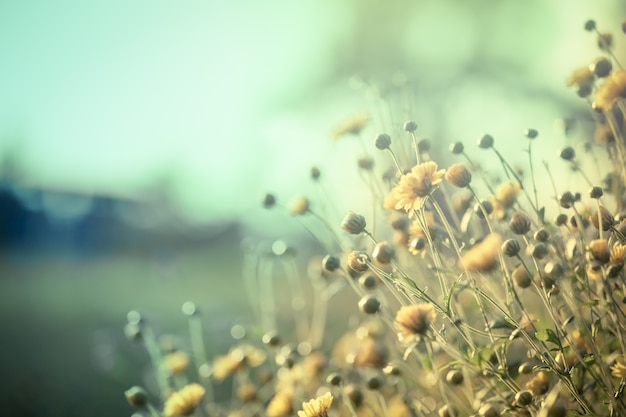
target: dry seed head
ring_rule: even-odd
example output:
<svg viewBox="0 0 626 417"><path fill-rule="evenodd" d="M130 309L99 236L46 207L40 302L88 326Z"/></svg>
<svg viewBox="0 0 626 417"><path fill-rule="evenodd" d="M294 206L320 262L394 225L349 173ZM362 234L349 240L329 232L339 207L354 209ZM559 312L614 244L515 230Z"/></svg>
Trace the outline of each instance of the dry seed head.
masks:
<svg viewBox="0 0 626 417"><path fill-rule="evenodd" d="M271 347L276 347L280 345L281 344L281 340L277 332L275 331L269 331L262 336L262 342L267 345Z"/></svg>
<svg viewBox="0 0 626 417"><path fill-rule="evenodd" d="M352 251L348 256L347 263L350 269L358 273L366 272L369 268L368 263L370 260L369 256L364 252L356 251Z"/></svg>
<svg viewBox="0 0 626 417"><path fill-rule="evenodd" d="M393 248L388 242L384 241L379 241L376 245L373 250L372 254L372 258L381 264L385 265L390 263L394 256L395 252Z"/></svg>
<svg viewBox="0 0 626 417"><path fill-rule="evenodd" d="M611 252L610 248L606 239L594 239L589 242L588 247L589 254L591 255L592 259L604 264L605 263L609 262L610 258Z"/></svg>
<svg viewBox="0 0 626 417"><path fill-rule="evenodd" d="M501 249L504 254L510 257L517 256L520 250L520 246L518 242L516 240L512 239L508 239L502 244Z"/></svg>
<svg viewBox="0 0 626 417"><path fill-rule="evenodd" d="M399 215L394 216L390 223L393 229L396 230L401 230L405 231L408 226L408 219L405 215L401 215L397 214Z"/></svg>
<svg viewBox="0 0 626 417"><path fill-rule="evenodd" d="M509 223L509 225L512 232L518 235L524 235L530 230L531 224L530 218L526 214L522 212L514 212Z"/></svg>
<svg viewBox="0 0 626 417"><path fill-rule="evenodd" d="M472 177L471 172L467 169L463 163L458 163L450 166L445 175L445 179L449 182L456 187L460 188L464 188L468 186L471 182Z"/></svg>
<svg viewBox="0 0 626 417"><path fill-rule="evenodd" d="M346 359L347 362L357 367L365 367L382 368L387 362L389 358L389 351L384 342L368 336L360 339L355 351L349 354Z"/></svg>
<svg viewBox="0 0 626 417"><path fill-rule="evenodd" d="M381 304L377 297L370 295L366 295L361 298L358 303L359 309L364 313L369 315L377 313L379 311Z"/></svg>
<svg viewBox="0 0 626 417"><path fill-rule="evenodd" d="M384 133L381 133L376 136L374 143L377 149L381 150L385 150L389 148L391 144L391 139L389 135Z"/></svg>
<svg viewBox="0 0 626 417"><path fill-rule="evenodd" d="M453 154L462 154L464 151L464 146L462 142L454 142L456 143L452 143L449 147L450 152Z"/></svg>
<svg viewBox="0 0 626 417"><path fill-rule="evenodd" d="M521 264L519 264L512 273L512 278L516 285L521 288L528 288L532 283L532 279L528 273L525 267Z"/></svg>
<svg viewBox="0 0 626 417"><path fill-rule="evenodd" d="M406 132L411 133L415 132L417 128L417 123L414 121L410 121L412 120L405 122L403 128Z"/></svg>
<svg viewBox="0 0 626 417"><path fill-rule="evenodd" d="M483 404L479 409L478 411L478 415L482 417L498 417L500 413L498 411L496 407L492 404L486 403L488 404Z"/></svg>
<svg viewBox="0 0 626 417"><path fill-rule="evenodd" d="M555 280L561 278L561 277L565 271L563 265L560 263L555 261L551 261L546 264L544 268L544 272L551 278Z"/></svg>
<svg viewBox="0 0 626 417"><path fill-rule="evenodd" d="M365 229L366 225L366 220L363 216L352 211L349 211L342 221L341 228L345 231L351 234L357 235L362 233Z"/></svg>
<svg viewBox="0 0 626 417"><path fill-rule="evenodd" d="M590 70L589 66L579 68L575 69L566 79L566 85L570 87L574 87L577 93L581 97L586 97L592 93L595 77L594 73Z"/></svg>
<svg viewBox="0 0 626 417"><path fill-rule="evenodd" d="M598 77L602 78L607 77L610 73L612 69L612 64L607 58L603 57L599 57L592 62L589 67L590 71L591 71Z"/></svg>
<svg viewBox="0 0 626 417"><path fill-rule="evenodd" d="M598 215L598 211L588 217L592 225L597 229L599 229L601 220L601 226L603 231L608 231L614 224L614 217L602 204L599 208L599 217Z"/></svg>
<svg viewBox="0 0 626 417"><path fill-rule="evenodd" d="M483 149L488 149L492 147L494 143L494 139L491 135L487 134L484 134L477 142L478 146Z"/></svg>

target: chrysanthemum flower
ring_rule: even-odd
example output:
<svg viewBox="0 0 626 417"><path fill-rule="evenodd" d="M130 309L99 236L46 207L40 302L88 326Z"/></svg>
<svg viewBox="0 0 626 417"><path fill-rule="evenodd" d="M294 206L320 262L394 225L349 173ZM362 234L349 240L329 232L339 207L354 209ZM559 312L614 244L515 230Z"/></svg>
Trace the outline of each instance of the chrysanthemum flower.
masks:
<svg viewBox="0 0 626 417"><path fill-rule="evenodd" d="M338 124L333 130L330 135L333 140L337 140L343 136L350 134L358 135L361 131L367 124L370 120L370 113L363 111L351 115Z"/></svg>
<svg viewBox="0 0 626 417"><path fill-rule="evenodd" d="M612 366L611 367L611 372L614 377L621 378L626 378L626 359L622 356L621 356L616 359L616 363Z"/></svg>
<svg viewBox="0 0 626 417"><path fill-rule="evenodd" d="M391 191L389 201L395 201L395 210L404 209L411 217L416 210L422 206L423 199L429 195L437 184L441 183L445 170L438 170L438 166L433 160L416 165L409 173L402 175L399 182Z"/></svg>
<svg viewBox="0 0 626 417"><path fill-rule="evenodd" d="M490 217L498 219L503 219L506 215L506 211L512 207L515 203L518 195L521 189L520 185L517 181L511 180L502 184L497 188L494 196L489 199L493 207Z"/></svg>
<svg viewBox="0 0 626 417"><path fill-rule="evenodd" d="M275 394L268 404L266 409L266 413L268 417L283 417L288 415L292 413L292 393L288 390L281 390Z"/></svg>
<svg viewBox="0 0 626 417"><path fill-rule="evenodd" d="M472 271L489 272L496 266L498 258L499 251L502 244L502 239L500 235L493 233L484 238L481 242L472 247L467 251L463 255L459 262L459 266L460 268Z"/></svg>
<svg viewBox="0 0 626 417"><path fill-rule="evenodd" d="M421 303L418 304L401 307L396 314L395 321L395 326L399 332L398 335L402 342L418 335L422 335L426 333L430 326L436 320L436 313L433 305L428 303Z"/></svg>
<svg viewBox="0 0 626 417"><path fill-rule="evenodd" d="M180 390L172 393L165 403L163 413L165 417L173 417L188 416L193 413L200 402L205 393L205 389L200 385L196 383L188 384Z"/></svg>
<svg viewBox="0 0 626 417"><path fill-rule="evenodd" d="M174 374L179 374L185 372L188 367L190 361L189 357L186 353L179 351L175 351L163 357L162 365L169 373Z"/></svg>
<svg viewBox="0 0 626 417"><path fill-rule="evenodd" d="M302 404L303 411L298 411L298 417L327 417L327 413L332 403L333 396L328 392L322 396L316 398Z"/></svg>
<svg viewBox="0 0 626 417"><path fill-rule="evenodd" d="M242 345L234 348L226 355L220 356L216 356L213 363L213 378L219 381L224 379L236 371L246 366L251 367L257 367L263 363L266 358L266 354L261 350L249 345Z"/></svg>
<svg viewBox="0 0 626 417"><path fill-rule="evenodd" d="M604 111L608 111L616 100L622 98L626 98L626 70L620 70L618 71L614 71L608 76L603 84L596 92L594 96L596 107Z"/></svg>

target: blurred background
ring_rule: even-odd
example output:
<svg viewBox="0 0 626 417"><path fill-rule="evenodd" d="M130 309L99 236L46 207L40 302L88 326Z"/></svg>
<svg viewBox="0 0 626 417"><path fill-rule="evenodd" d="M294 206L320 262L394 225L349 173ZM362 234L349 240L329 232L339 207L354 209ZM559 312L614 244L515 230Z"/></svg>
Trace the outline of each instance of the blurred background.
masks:
<svg viewBox="0 0 626 417"><path fill-rule="evenodd" d="M192 298L210 318L205 324L214 352L224 352L230 343L228 333L232 324L253 321L241 289L241 239L249 235L257 241L307 240L305 230L280 210L264 211L259 201L265 191L275 191L280 202L310 191L309 168L318 166L340 212L355 208L355 162L359 148L348 141L331 142L328 135L341 120L357 111L369 111L374 117L363 133L367 139L382 131L393 131L410 118L419 122L419 134L441 150L457 139L472 144L484 131L494 135L499 148L515 160L524 146L521 132L530 126L539 129L538 152L550 153L576 136L588 138L593 129L583 103L563 80L574 68L586 65L599 54L594 35L583 30L584 21L595 18L601 31L614 32L616 50L624 46L621 21L626 15L626 4L619 0L588 1L414 0L220 1L42 1L0 2L0 408L19 416L125 415L132 412L122 394L130 385L141 383L147 357L127 342L122 332L127 311L139 308L161 332L177 331L186 324L179 307ZM396 101L409 97L404 113L380 114L381 104ZM582 119L568 136L555 126L555 119Z"/></svg>

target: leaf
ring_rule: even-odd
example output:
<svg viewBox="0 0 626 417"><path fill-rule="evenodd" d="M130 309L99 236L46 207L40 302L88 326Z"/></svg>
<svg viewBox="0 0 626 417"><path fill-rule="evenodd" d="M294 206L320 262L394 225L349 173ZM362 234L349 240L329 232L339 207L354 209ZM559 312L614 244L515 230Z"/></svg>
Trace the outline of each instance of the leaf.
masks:
<svg viewBox="0 0 626 417"><path fill-rule="evenodd" d="M542 329L535 333L535 337L539 340L553 343L561 347L561 343L559 339L555 333L550 329Z"/></svg>

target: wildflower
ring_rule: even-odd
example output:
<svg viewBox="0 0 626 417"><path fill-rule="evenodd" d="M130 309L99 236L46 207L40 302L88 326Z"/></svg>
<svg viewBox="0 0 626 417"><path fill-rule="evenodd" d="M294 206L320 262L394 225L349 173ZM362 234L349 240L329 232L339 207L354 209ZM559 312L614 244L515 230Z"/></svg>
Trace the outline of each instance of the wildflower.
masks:
<svg viewBox="0 0 626 417"><path fill-rule="evenodd" d="M549 382L548 377L546 373L542 371L540 371L526 384L526 388L530 390L535 396L543 395L548 391L549 387Z"/></svg>
<svg viewBox="0 0 626 417"><path fill-rule="evenodd" d="M350 210L344 218L341 224L341 228L345 231L351 234L357 235L361 233L365 230L366 225L366 221L364 216L358 214Z"/></svg>
<svg viewBox="0 0 626 417"><path fill-rule="evenodd" d="M266 409L266 413L268 417L284 417L291 414L293 412L292 403L292 393L288 390L281 390L275 394L268 404Z"/></svg>
<svg viewBox="0 0 626 417"><path fill-rule="evenodd" d="M407 121L403 126L403 128L406 132L411 133L415 132L417 128L417 123L414 121Z"/></svg>
<svg viewBox="0 0 626 417"><path fill-rule="evenodd" d="M369 268L368 263L370 260L368 255L364 252L352 251L348 256L347 263L350 268L351 269L356 272L359 273L365 272Z"/></svg>
<svg viewBox="0 0 626 417"><path fill-rule="evenodd" d="M619 356L621 357L616 358L616 361L614 365L609 368L611 368L611 372L614 377L621 378L626 378L626 360L623 356Z"/></svg>
<svg viewBox="0 0 626 417"><path fill-rule="evenodd" d="M332 403L333 396L328 392L322 396L316 398L302 404L303 411L298 411L298 417L327 417L327 413Z"/></svg>
<svg viewBox="0 0 626 417"><path fill-rule="evenodd" d="M575 87L577 94L581 97L586 97L592 92L593 88L593 84L595 80L595 76L591 69L587 66L574 70L566 80L566 85L569 87Z"/></svg>
<svg viewBox="0 0 626 417"><path fill-rule="evenodd" d="M376 244L372 253L372 258L381 264L385 265L390 263L394 256L395 252L393 248L387 241L381 241Z"/></svg>
<svg viewBox="0 0 626 417"><path fill-rule="evenodd" d="M125 391L125 395L129 403L135 407L142 408L146 406L148 402L148 398L147 393L142 387L134 386Z"/></svg>
<svg viewBox="0 0 626 417"><path fill-rule="evenodd" d="M186 353L179 351L174 352L170 353L163 358L162 366L173 375L184 373L188 367L190 361L189 357Z"/></svg>
<svg viewBox="0 0 626 417"><path fill-rule="evenodd" d="M559 156L563 159L567 161L572 161L575 157L576 156L575 151L571 146L565 146L560 152Z"/></svg>
<svg viewBox="0 0 626 417"><path fill-rule="evenodd" d="M484 134L477 142L478 146L483 149L488 149L492 147L494 143L494 139L491 135L487 134Z"/></svg>
<svg viewBox="0 0 626 417"><path fill-rule="evenodd" d="M513 233L519 235L525 235L529 231L531 226L531 222L529 218L525 213L521 212L514 212L509 223L510 228Z"/></svg>
<svg viewBox="0 0 626 417"><path fill-rule="evenodd" d="M354 114L350 116L338 124L333 130L330 135L333 140L336 140L344 136L349 134L358 135L371 119L369 113L363 111Z"/></svg>
<svg viewBox="0 0 626 417"><path fill-rule="evenodd" d="M462 154L464 151L464 146L462 142L454 142L456 143L452 143L449 147L450 152L453 154Z"/></svg>
<svg viewBox="0 0 626 417"><path fill-rule="evenodd" d="M401 307L396 314L395 325L399 332L398 335L401 341L406 340L418 335L424 335L436 318L436 313L432 304L426 303L422 303Z"/></svg>
<svg viewBox="0 0 626 417"><path fill-rule="evenodd" d="M595 93L594 98L596 107L601 110L608 111L617 99L626 97L626 70L621 70L617 71L613 71L606 79L604 83Z"/></svg>
<svg viewBox="0 0 626 417"><path fill-rule="evenodd" d="M200 402L205 393L205 389L200 385L196 383L192 383L173 393L170 396L165 403L163 413L165 417L188 416L193 413Z"/></svg>
<svg viewBox="0 0 626 417"><path fill-rule="evenodd" d="M599 57L592 62L589 66L589 69L598 77L603 78L609 75L612 69L611 61L604 57Z"/></svg>
<svg viewBox="0 0 626 417"><path fill-rule="evenodd" d="M506 214L506 210L510 209L515 203L518 195L521 189L520 184L516 181L512 180L502 184L497 188L494 196L489 199L489 201L492 205L493 209L490 216L500 219L504 218Z"/></svg>
<svg viewBox="0 0 626 417"><path fill-rule="evenodd" d="M512 239L508 239L502 244L501 249L504 254L510 257L516 256L519 252L520 250L520 246L518 242L516 240Z"/></svg>
<svg viewBox="0 0 626 417"><path fill-rule="evenodd" d="M614 224L614 220L613 216L602 204L599 208L598 212L596 212L589 217L589 219L593 226L597 229L599 229L601 223L602 230L605 231L609 230Z"/></svg>
<svg viewBox="0 0 626 417"><path fill-rule="evenodd" d="M456 187L461 188L465 188L470 184L472 176L469 170L461 163L457 163L449 167L445 175L446 180Z"/></svg>
<svg viewBox="0 0 626 417"><path fill-rule="evenodd" d="M391 139L389 135L384 133L381 133L376 136L374 144L375 144L376 148L380 150L384 150L389 148L391 144Z"/></svg>
<svg viewBox="0 0 626 417"><path fill-rule="evenodd" d="M607 240L603 239L594 239L589 242L588 247L589 254L591 257L591 259L599 262L603 264L609 262L611 252Z"/></svg>
<svg viewBox="0 0 626 417"><path fill-rule="evenodd" d="M499 252L503 240L499 234L493 233L484 238L480 243L478 243L465 252L459 262L459 267L463 269L484 272L490 271L496 266Z"/></svg>
<svg viewBox="0 0 626 417"><path fill-rule="evenodd" d="M517 405L522 406L522 407L527 406L531 403L533 399L533 395L530 391L526 390L522 391L519 391L515 396L515 401Z"/></svg>
<svg viewBox="0 0 626 417"><path fill-rule="evenodd" d="M433 187L441 182L446 170L438 170L437 164L431 160L417 165L408 173L402 176L399 182L391 191L391 201L395 201L395 210L404 209L411 217L416 210L422 207L423 199L429 195L433 189Z"/></svg>
<svg viewBox="0 0 626 417"><path fill-rule="evenodd" d="M213 364L213 377L219 381L224 379L235 372L245 367L257 367L265 361L267 355L261 350L257 349L250 345L242 345L234 348L226 355L215 357Z"/></svg>
<svg viewBox="0 0 626 417"><path fill-rule="evenodd" d="M512 277L516 285L522 288L527 288L532 284L532 280L526 268L521 264L519 264L512 273Z"/></svg>
<svg viewBox="0 0 626 417"><path fill-rule="evenodd" d="M381 304L377 297L370 295L365 295L359 300L358 305L359 309L366 314L375 314L380 308Z"/></svg>
<svg viewBox="0 0 626 417"><path fill-rule="evenodd" d="M613 263L623 263L626 258L626 245L621 244L613 247L610 252L610 262Z"/></svg>

